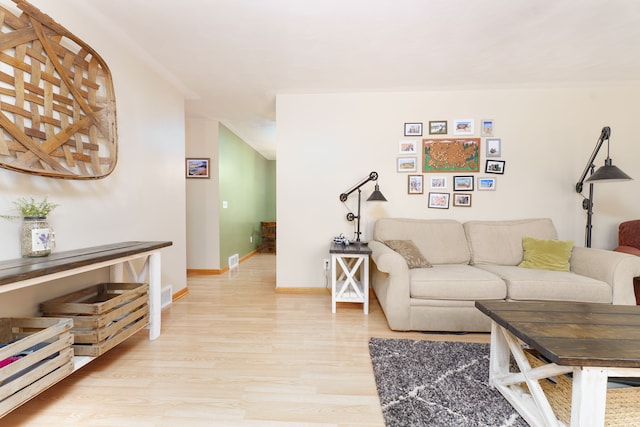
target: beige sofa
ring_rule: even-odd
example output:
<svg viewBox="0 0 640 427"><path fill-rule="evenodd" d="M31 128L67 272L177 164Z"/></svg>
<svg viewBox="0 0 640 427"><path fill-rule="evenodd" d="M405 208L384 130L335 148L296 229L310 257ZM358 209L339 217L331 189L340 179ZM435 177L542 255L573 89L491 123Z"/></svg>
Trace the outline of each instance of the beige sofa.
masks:
<svg viewBox="0 0 640 427"><path fill-rule="evenodd" d="M490 330L490 320L473 306L476 300L555 301L594 302L635 305L633 278L640 275L640 257L611 251L574 246L571 252L570 271L555 271L518 267L523 258L522 238L526 236L538 239L558 239L556 230L551 219L529 219L509 221L472 221L464 223L453 220L427 220L387 218L375 221L373 239L369 243L372 254L371 284L392 330L485 332ZM390 240L411 240L433 267L408 269L406 259L383 243Z"/></svg>

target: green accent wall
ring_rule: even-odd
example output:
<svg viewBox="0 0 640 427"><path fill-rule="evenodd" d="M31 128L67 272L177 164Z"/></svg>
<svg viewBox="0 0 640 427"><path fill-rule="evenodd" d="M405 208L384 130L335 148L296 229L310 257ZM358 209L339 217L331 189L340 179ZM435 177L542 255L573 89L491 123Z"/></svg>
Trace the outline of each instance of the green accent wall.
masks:
<svg viewBox="0 0 640 427"><path fill-rule="evenodd" d="M219 123L219 189L220 203L219 207L220 219L219 225L220 235L220 267L228 266L228 257L237 253L240 258L250 253L258 247L260 242L260 221L276 221L276 182L275 161L268 160L223 125ZM228 208L223 208L226 201ZM252 236L253 242L249 241Z"/></svg>

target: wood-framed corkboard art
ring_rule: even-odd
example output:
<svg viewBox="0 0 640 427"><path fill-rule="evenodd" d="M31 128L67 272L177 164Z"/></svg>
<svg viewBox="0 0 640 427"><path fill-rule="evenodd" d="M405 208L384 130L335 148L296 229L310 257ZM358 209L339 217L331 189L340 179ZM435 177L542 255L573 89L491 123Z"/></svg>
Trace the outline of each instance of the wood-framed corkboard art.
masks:
<svg viewBox="0 0 640 427"><path fill-rule="evenodd" d="M0 6L2 19L0 53L1 85L0 92L0 168L47 177L71 179L100 179L114 171L117 159L116 106L111 74L106 63L94 49L35 7L23 0L12 0L23 13L19 16Z"/></svg>
<svg viewBox="0 0 640 427"><path fill-rule="evenodd" d="M434 138L432 139L423 139L422 153L423 157L423 172L479 172L480 146L480 138Z"/></svg>

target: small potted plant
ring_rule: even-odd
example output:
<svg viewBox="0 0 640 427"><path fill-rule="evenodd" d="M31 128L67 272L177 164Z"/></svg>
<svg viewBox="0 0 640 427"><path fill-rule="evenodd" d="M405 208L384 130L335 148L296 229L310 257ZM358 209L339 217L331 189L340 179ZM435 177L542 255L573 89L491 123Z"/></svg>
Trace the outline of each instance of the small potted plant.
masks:
<svg viewBox="0 0 640 427"><path fill-rule="evenodd" d="M22 217L23 221L20 234L21 250L22 257L42 257L50 254L54 242L53 235L53 231L50 227L47 220L47 215L59 205L48 201L46 196L42 201L38 202L32 197L28 198L24 197L16 200L14 204L21 213L21 216L16 216L2 215L2 217L9 219L17 219Z"/></svg>

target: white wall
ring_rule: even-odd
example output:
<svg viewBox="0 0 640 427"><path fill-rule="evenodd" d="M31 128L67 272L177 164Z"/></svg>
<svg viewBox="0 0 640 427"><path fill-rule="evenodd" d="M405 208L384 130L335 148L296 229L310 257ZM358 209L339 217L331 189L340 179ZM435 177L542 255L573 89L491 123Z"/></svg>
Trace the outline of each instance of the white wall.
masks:
<svg viewBox="0 0 640 427"><path fill-rule="evenodd" d="M118 127L118 162L113 173L104 179L84 181L52 179L0 169L0 213L14 213L12 201L27 194L39 198L45 196L61 205L48 217L56 232L57 251L62 251L122 241L137 240L170 240L174 245L162 250L162 284L172 284L175 291L186 287L186 255L184 162L185 148L184 100L182 94L131 51L116 29L103 25L103 21L83 2L72 0L60 1L32 0L33 4L95 49L104 59L112 72L116 95ZM3 315L23 314L19 306L25 301L33 307L41 296L50 296L50 287L45 285L29 292L17 291L1 297L0 310ZM19 222L0 220L0 261L20 257L18 236ZM0 0L1 6L14 10L15 6L8 0Z"/></svg>
<svg viewBox="0 0 640 427"><path fill-rule="evenodd" d="M473 219L509 219L532 217L552 217L561 238L575 240L576 245L583 246L586 215L581 207L581 198L574 189L604 125L612 127L611 154L615 165L637 179L631 182L600 184L595 188L593 247L610 249L616 246L618 222L640 217L640 171L635 164L640 155L639 133L635 124L640 113L640 106L634 101L640 94L640 86L624 87L608 87L511 90L341 94L281 95L277 97L277 125L278 147L277 188L278 237L277 287L322 287L326 284L321 260L328 257L328 248L332 237L341 233L353 235L352 223L345 221L347 210L338 199L339 195L373 171L378 171L380 188L388 203L363 203L362 240L371 240L372 223L379 217L453 218L462 221ZM452 207L447 210L427 209L427 187L424 195L407 195L407 173L396 173L396 160L404 122L423 122L428 138L428 120L448 120L450 128L454 119L475 118L478 137L480 119L495 119L495 136L502 139L502 160L506 161L505 175L497 175L497 192L473 191L472 208ZM351 210L356 210L357 196L354 192L347 203ZM595 162L598 167L603 164L606 152L604 148ZM371 183L363 188L363 201L372 192ZM481 173L485 162L484 144L481 149ZM451 177L446 190L451 193Z"/></svg>
<svg viewBox="0 0 640 427"><path fill-rule="evenodd" d="M219 202L219 164L218 145L219 125L218 121L187 117L186 150L187 157L205 157L210 158L210 179L189 179L186 183L187 225L187 269L202 270L220 270L220 241L218 200Z"/></svg>

